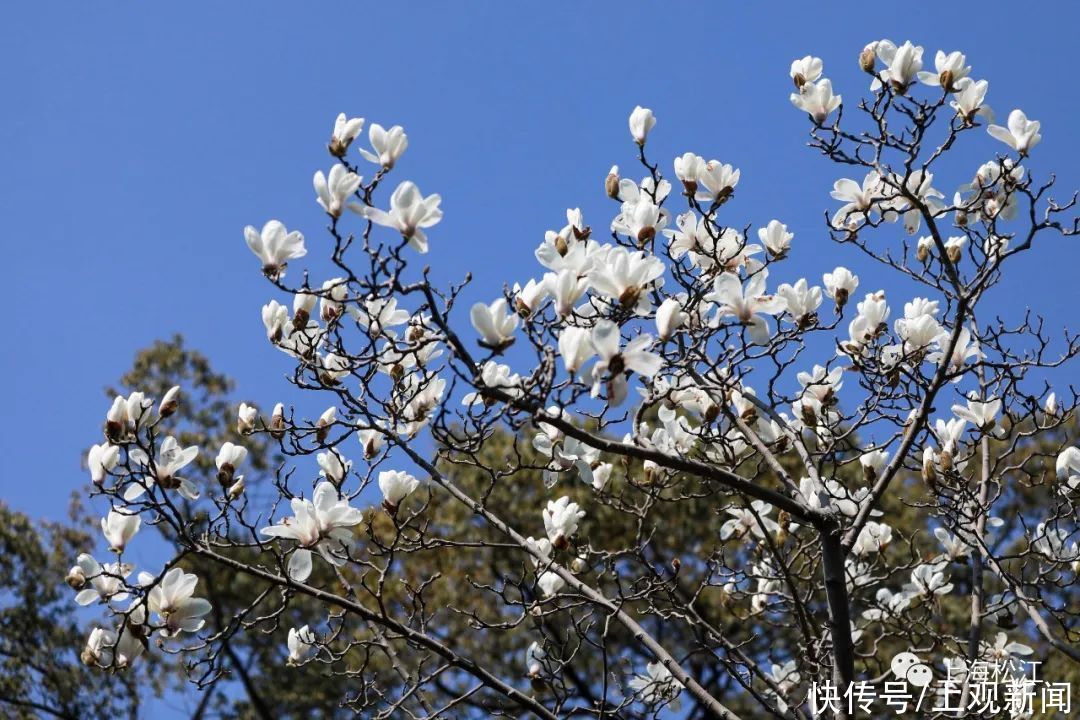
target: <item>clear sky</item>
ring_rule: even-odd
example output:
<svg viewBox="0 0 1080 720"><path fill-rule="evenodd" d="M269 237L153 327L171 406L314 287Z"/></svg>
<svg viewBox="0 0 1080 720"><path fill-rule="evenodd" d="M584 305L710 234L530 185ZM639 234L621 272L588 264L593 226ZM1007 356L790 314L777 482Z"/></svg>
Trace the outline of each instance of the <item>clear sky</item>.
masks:
<svg viewBox="0 0 1080 720"><path fill-rule="evenodd" d="M965 50L977 76L991 80L989 100L1002 118L1015 106L1042 122L1044 139L1027 166L1039 172L1058 171L1060 198L1079 187L1074 35L1080 14L1070 2L1029 16L1017 3L539 3L337 3L229 2L165 3L9 2L0 9L0 64L5 106L0 116L0 186L5 288L0 498L37 516L62 517L68 492L87 483L79 453L97 438L107 403L101 389L127 369L135 350L178 331L266 407L286 395L284 357L266 345L258 310L272 296L242 238L242 226L277 218L307 234L310 253L319 254L323 216L314 201L310 176L331 166L324 145L337 112L407 129L411 146L395 174L443 196L444 221L431 232L430 262L440 280L476 277L469 300L494 298L503 284L539 274L531 255L546 229L562 227L566 207L581 206L594 227L605 228L615 209L600 193L610 165L633 166L626 117L635 104L650 106L659 118L649 150L669 173L673 156L689 150L742 168L736 201L725 211L735 226L780 218L797 236L784 281L805 274L814 282L839 263L854 268L871 291L877 274L854 252L830 244L821 219L837 169L804 147L807 122L788 102L790 60L809 53L821 56L838 92L853 100L867 89L855 58L865 43L881 36L943 50ZM1015 275L994 297L1000 312L1016 317L1024 303L1046 313L1053 329L1076 324L1078 244L1058 240L1014 266ZM941 188L952 188L1001 147L981 133Z"/></svg>
<svg viewBox="0 0 1080 720"><path fill-rule="evenodd" d="M101 389L127 367L136 348L178 331L239 382L242 393L268 405L283 397L285 358L265 344L258 309L272 296L242 238L242 226L277 218L306 233L311 254L318 254L323 217L313 198L311 174L331 164L323 146L338 111L407 128L411 145L396 174L443 196L444 221L433 231L429 261L443 280L474 273L473 299L493 299L503 284L540 274L531 253L547 228L562 227L565 207L581 206L594 227L605 227L615 210L599 191L610 164L634 165L625 119L635 104L651 106L659 119L649 150L669 172L672 157L689 150L742 168L737 200L726 211L735 226L780 218L796 233L795 254L784 270L812 278L842 262L859 271L868 290L876 273L853 252L828 242L821 215L838 170L805 147L806 118L789 105L788 63L809 52L821 56L837 91L852 100L867 89L854 61L864 43L882 36L944 50L965 50L977 76L990 79L990 102L1002 117L1017 105L1042 122L1044 139L1028 167L1059 173L1059 198L1080 185L1072 43L1078 13L1067 4L1032 18L1012 14L1016 4L911 4L869 12L862 3L835 4L664 3L543 3L543 12L512 3L23 3L3 4L0 54L6 109L0 116L0 201L5 251L6 347L0 358L5 387L0 433L0 497L36 515L61 516L65 494L84 483L79 452L95 439L107 404ZM1053 328L1075 321L1077 245L1060 241L1030 256L998 295L1002 312L1015 311L1016 296L1047 314ZM943 187L951 188L1000 147L981 133Z"/></svg>

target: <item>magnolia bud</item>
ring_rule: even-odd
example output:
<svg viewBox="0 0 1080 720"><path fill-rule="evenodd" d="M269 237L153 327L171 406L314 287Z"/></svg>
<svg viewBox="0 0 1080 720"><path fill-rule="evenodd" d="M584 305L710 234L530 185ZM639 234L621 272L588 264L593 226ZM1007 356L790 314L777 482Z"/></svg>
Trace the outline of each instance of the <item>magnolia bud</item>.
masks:
<svg viewBox="0 0 1080 720"><path fill-rule="evenodd" d="M571 571L576 574L583 572L587 567L587 559L584 554L575 557L570 566Z"/></svg>
<svg viewBox="0 0 1080 720"><path fill-rule="evenodd" d="M158 412L160 417L167 418L173 414L178 410L180 386L173 386L165 395L160 403Z"/></svg>
<svg viewBox="0 0 1080 720"><path fill-rule="evenodd" d="M284 436L285 428L285 424L283 414L283 403L278 403L275 407L271 418L270 427L270 433L273 438L280 439Z"/></svg>
<svg viewBox="0 0 1080 720"><path fill-rule="evenodd" d="M332 137L327 147L330 154L335 157L339 158L343 158L347 153L350 143L341 138L336 137Z"/></svg>
<svg viewBox="0 0 1080 720"><path fill-rule="evenodd" d="M89 667L95 667L97 664L97 658L93 651L87 647L82 650L80 654L80 659L83 664Z"/></svg>
<svg viewBox="0 0 1080 720"><path fill-rule="evenodd" d="M244 475L237 476L236 480L228 489L227 493L230 500L235 500L241 496L244 492L246 487L244 480Z"/></svg>
<svg viewBox="0 0 1080 720"><path fill-rule="evenodd" d="M873 48L868 46L860 53L858 61L860 67L865 73L874 74L876 63L876 56Z"/></svg>
<svg viewBox="0 0 1080 720"><path fill-rule="evenodd" d="M605 192L607 196L612 199L618 199L619 191L619 183L618 166L613 166L606 178L605 183Z"/></svg>
<svg viewBox="0 0 1080 720"><path fill-rule="evenodd" d="M917 247L916 253L916 257L918 261L925 263L929 259L930 255L930 249L928 245L923 243L919 243Z"/></svg>
<svg viewBox="0 0 1080 720"><path fill-rule="evenodd" d="M568 244L565 239L561 235L557 235L554 241L554 245L556 250L560 256L565 256L569 249Z"/></svg>
<svg viewBox="0 0 1080 720"><path fill-rule="evenodd" d="M76 565L71 568L65 578L66 583L73 589L78 590L82 589L85 585L87 580L85 573L82 568Z"/></svg>

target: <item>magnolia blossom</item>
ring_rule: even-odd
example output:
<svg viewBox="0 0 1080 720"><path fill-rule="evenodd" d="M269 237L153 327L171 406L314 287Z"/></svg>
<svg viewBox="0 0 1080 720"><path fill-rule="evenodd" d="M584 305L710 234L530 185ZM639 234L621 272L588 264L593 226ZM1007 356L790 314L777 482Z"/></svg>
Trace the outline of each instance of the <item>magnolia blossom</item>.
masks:
<svg viewBox="0 0 1080 720"><path fill-rule="evenodd" d="M607 320L601 320L593 327L590 338L595 352L600 357L593 365L586 380L591 381L593 397L598 396L602 385L606 384L608 402L612 405L620 405L626 396L627 387L624 371L632 371L648 378L658 373L662 366L662 358L646 349L652 345L652 337L647 334L640 334L627 343L626 347L620 350L620 328L614 323Z"/></svg>
<svg viewBox="0 0 1080 720"><path fill-rule="evenodd" d="M80 655L81 661L86 665L95 665L105 668L123 669L131 665L145 650L144 639L134 626L136 623L129 617L129 623L119 631L96 626L91 632L86 645Z"/></svg>
<svg viewBox="0 0 1080 720"><path fill-rule="evenodd" d="M842 104L842 96L833 94L831 80L826 78L814 83L805 83L799 91L790 95L790 100L795 107L809 114L815 124L822 125L828 116Z"/></svg>
<svg viewBox="0 0 1080 720"><path fill-rule="evenodd" d="M638 675L630 680L630 687L639 694L641 701L651 706L660 705L665 705L673 711L678 711L681 705L678 697L685 686L673 677L670 671L660 662L647 663L645 675Z"/></svg>
<svg viewBox="0 0 1080 720"><path fill-rule="evenodd" d="M142 519L137 515L115 510L110 510L107 516L101 519L101 527L105 538L108 542L111 550L118 553L123 552L127 544L139 529Z"/></svg>
<svg viewBox="0 0 1080 720"><path fill-rule="evenodd" d="M716 160L710 160L701 167L698 172L698 183L699 191L695 197L699 202L722 203L731 196L741 177L741 171L730 164L726 164Z"/></svg>
<svg viewBox="0 0 1080 720"><path fill-rule="evenodd" d="M363 213L363 207L359 202L349 200L360 187L363 178L348 170L343 164L333 165L327 177L322 171L317 171L313 177L313 184L319 205L333 218L340 218L346 208L358 213Z"/></svg>
<svg viewBox="0 0 1080 720"><path fill-rule="evenodd" d="M915 46L910 42L906 42L893 50L884 45L879 47L879 55L887 65L886 69L879 75L881 81L890 85L897 93L902 94L906 93L907 89L917 76L922 67L923 47Z"/></svg>
<svg viewBox="0 0 1080 720"><path fill-rule="evenodd" d="M972 123L976 116L983 116L992 121L993 117L992 109L984 103L988 89L988 82L984 80L974 81L967 79L956 86L960 88L954 95L950 105L967 123Z"/></svg>
<svg viewBox="0 0 1080 720"><path fill-rule="evenodd" d="M559 335L558 344L559 351L567 371L572 376L576 374L586 362L596 354L592 341L590 329L581 327L571 326L563 329Z"/></svg>
<svg viewBox="0 0 1080 720"><path fill-rule="evenodd" d="M120 447L104 443L94 445L89 449L87 457L87 464L93 483L98 486L102 485L108 472L112 471L118 463Z"/></svg>
<svg viewBox="0 0 1080 720"><path fill-rule="evenodd" d="M179 402L180 386L177 385L170 388L163 397L159 404L158 409L159 417L164 418L171 417L179 407Z"/></svg>
<svg viewBox="0 0 1080 720"><path fill-rule="evenodd" d="M76 558L76 564L68 574L68 584L79 590L75 598L76 603L84 606L96 602L123 602L129 595L125 586L125 580L132 571L130 564L116 562L102 565L89 554L83 553Z"/></svg>
<svg viewBox="0 0 1080 720"><path fill-rule="evenodd" d="M336 488L331 482L320 482L315 488L312 500L297 498L291 499L291 507L295 516L259 531L266 536L294 540L300 545L291 555L288 565L289 577L298 582L304 582L310 574L312 567L311 551L316 550L327 562L337 566L344 564L346 559L343 549L352 537L351 528L363 521L362 511L350 506L348 499L340 499Z"/></svg>
<svg viewBox="0 0 1080 720"><path fill-rule="evenodd" d="M869 520L863 527L852 547L852 552L856 555L861 556L881 552L892 540L892 529L889 525Z"/></svg>
<svg viewBox="0 0 1080 720"><path fill-rule="evenodd" d="M876 449L862 454L859 459L860 465L862 466L864 476L868 481L872 482L880 477L881 473L887 465L889 458L889 453L881 449Z"/></svg>
<svg viewBox="0 0 1080 720"><path fill-rule="evenodd" d="M181 470L188 465L198 456L199 448L195 446L181 448L175 437L169 436L162 442L156 460L151 464L149 457L140 449L132 449L129 454L130 459L140 467L147 477L135 480L124 493L124 499L129 502L139 498L155 483L166 490L176 490L183 498L194 501L199 498L200 493L192 482L178 475Z"/></svg>
<svg viewBox="0 0 1080 720"><path fill-rule="evenodd" d="M542 514L547 535L554 548L562 549L569 545L569 539L577 532L579 521L585 517L585 511L576 503L571 501L568 496L564 496L555 501L548 501L547 505Z"/></svg>
<svg viewBox="0 0 1080 720"><path fill-rule="evenodd" d="M307 252L304 243L304 236L298 231L289 232L282 223L276 220L271 220L264 225L261 231L249 225L244 228L245 241L254 254L261 260L263 274L275 281L284 275L288 261L305 256Z"/></svg>
<svg viewBox="0 0 1080 720"><path fill-rule="evenodd" d="M241 434L249 434L255 430L255 423L258 416L257 408L250 406L245 403L240 403L238 411L237 431Z"/></svg>
<svg viewBox="0 0 1080 720"><path fill-rule="evenodd" d="M758 538L764 539L766 531L774 533L779 529L779 525L769 515L773 509L771 505L760 500L754 500L749 507L728 507L726 511L731 517L721 526L720 535L721 540L726 540L731 537L740 538L750 532Z"/></svg>
<svg viewBox="0 0 1080 720"><path fill-rule="evenodd" d="M828 296L833 299L838 309L843 307L859 285L859 278L844 267L837 267L833 272L823 274L823 280Z"/></svg>
<svg viewBox="0 0 1080 720"><path fill-rule="evenodd" d="M991 125L987 128L988 133L993 137L1005 143L1019 152L1021 156L1027 155L1033 147L1037 145L1041 139L1040 129L1041 125L1039 121L1029 121L1023 110L1015 109L1009 114L1007 126Z"/></svg>
<svg viewBox="0 0 1080 720"><path fill-rule="evenodd" d="M1061 490L1064 492L1080 490L1080 448L1070 446L1058 454L1056 461L1056 475L1062 482Z"/></svg>
<svg viewBox="0 0 1080 720"><path fill-rule="evenodd" d="M934 534L943 547L944 553L943 557L950 562L954 562L963 558L969 555L971 551L971 547L958 536L951 533L944 527L939 527L934 529Z"/></svg>
<svg viewBox="0 0 1080 720"><path fill-rule="evenodd" d="M947 579L944 573L945 565L936 563L934 564L922 564L915 567L911 574L911 582L905 587L905 591L913 597L925 597L930 598L950 593L954 586Z"/></svg>
<svg viewBox="0 0 1080 720"><path fill-rule="evenodd" d="M566 317L573 313L575 304L583 297L590 285L588 275L582 275L576 270L569 268L565 268L557 273L546 273L543 284L543 293L551 295L554 301L556 311L560 317Z"/></svg>
<svg viewBox="0 0 1080 720"><path fill-rule="evenodd" d="M164 576L149 592L147 598L149 609L160 616L165 624L161 631L162 636L174 636L182 632L195 632L202 628L205 623L203 617L211 611L211 605L205 598L192 597L198 580L196 575L184 572L181 568L171 568Z"/></svg>
<svg viewBox="0 0 1080 720"><path fill-rule="evenodd" d="M314 633L308 625L298 628L290 628L287 641L288 652L287 664L291 666L302 665L316 654L318 650L316 646L318 641Z"/></svg>
<svg viewBox="0 0 1080 720"><path fill-rule="evenodd" d="M507 301L502 297L489 304L477 303L472 306L470 316L473 326L481 336L480 341L481 346L496 351L501 351L514 342L513 333L517 326L519 319L517 315L508 311Z"/></svg>
<svg viewBox="0 0 1080 720"><path fill-rule="evenodd" d="M387 130L377 123L372 123L369 129L369 140L375 152L370 152L362 148L358 151L364 158L370 162L378 164L385 169L390 170L407 149L408 139L406 134L401 126L394 126Z"/></svg>
<svg viewBox="0 0 1080 720"><path fill-rule="evenodd" d="M562 590L566 583L564 579L554 571L546 571L538 575L537 583L546 597L552 597Z"/></svg>
<svg viewBox="0 0 1080 720"><path fill-rule="evenodd" d="M629 117L629 124L630 132L635 142L639 145L644 145L648 134L656 123L656 119L653 114L652 110L637 105Z"/></svg>
<svg viewBox="0 0 1080 720"><path fill-rule="evenodd" d="M410 474L400 471L382 471L378 477L378 484L384 498L383 505L389 514L395 515L402 500L417 489L419 485L419 480Z"/></svg>
<svg viewBox="0 0 1080 720"><path fill-rule="evenodd" d="M767 344L771 336L769 327L762 315L775 315L786 309L786 301L781 297L765 294L767 272L761 271L751 277L744 287L738 277L728 273L722 273L714 282L712 293L706 295L706 299L717 304L717 320L732 316L736 321L745 326L752 341L758 344Z"/></svg>
<svg viewBox="0 0 1080 720"><path fill-rule="evenodd" d="M410 246L422 254L428 252L428 241L424 229L433 226L441 220L443 214L439 206L442 197L436 193L425 198L415 184L410 181L405 181L396 188L390 199L390 208L388 212L377 208L367 207L364 211L365 216L373 223L394 229L401 233Z"/></svg>
<svg viewBox="0 0 1080 720"><path fill-rule="evenodd" d="M968 77L971 70L970 66L965 65L966 59L965 55L957 50L947 54L940 50L935 53L935 72L921 71L917 73L918 79L923 83L930 86L939 86L948 91L953 91L957 86L958 82Z"/></svg>
<svg viewBox="0 0 1080 720"><path fill-rule="evenodd" d="M782 284L777 288L777 296L784 301L786 310L796 324L802 327L812 324L817 310L822 302L822 291L820 287L809 287L805 278L800 278L794 285Z"/></svg>
<svg viewBox="0 0 1080 720"><path fill-rule="evenodd" d="M758 236L762 243L769 251L773 255L779 257L784 255L790 247L794 234L787 231L786 225L777 220L771 220L766 227L758 230Z"/></svg>
<svg viewBox="0 0 1080 720"><path fill-rule="evenodd" d="M346 460L335 449L330 451L317 454L316 458L320 469L320 475L324 477L336 486L340 487L352 466L351 461Z"/></svg>
<svg viewBox="0 0 1080 720"><path fill-rule="evenodd" d="M823 70L823 61L819 58L808 55L800 59L793 61L790 68L790 75L797 89L808 83L814 83L821 77Z"/></svg>
<svg viewBox="0 0 1080 720"><path fill-rule="evenodd" d="M951 409L957 417L970 422L981 431L999 436L1004 435L1004 428L997 426L997 415L1002 411L1002 399L991 399L981 402L973 392L966 406L960 405L953 405Z"/></svg>
<svg viewBox="0 0 1080 720"><path fill-rule="evenodd" d="M682 310L682 303L676 298L667 298L657 310L656 321L659 340L668 340L688 319L688 315Z"/></svg>
<svg viewBox="0 0 1080 720"><path fill-rule="evenodd" d="M348 118L345 113L340 113L336 119L333 131L328 146L329 152L336 157L341 158L345 156L349 147L362 130L365 122L365 118Z"/></svg>

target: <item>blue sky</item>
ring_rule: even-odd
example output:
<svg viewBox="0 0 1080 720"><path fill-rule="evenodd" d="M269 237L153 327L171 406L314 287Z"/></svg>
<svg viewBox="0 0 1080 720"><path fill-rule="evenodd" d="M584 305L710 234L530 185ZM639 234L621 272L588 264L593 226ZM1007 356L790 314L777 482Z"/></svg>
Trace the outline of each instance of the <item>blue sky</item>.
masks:
<svg viewBox="0 0 1080 720"><path fill-rule="evenodd" d="M125 371L136 349L180 331L264 406L291 398L282 380L286 360L265 343L258 309L272 296L242 238L242 227L275 218L305 232L312 254L317 253L324 221L311 192L311 173L331 165L323 147L338 111L407 129L411 146L395 174L443 196L444 221L431 232L430 263L442 282L475 275L469 300L494 298L503 284L539 274L531 253L547 228L562 227L566 207L581 206L594 227L605 228L615 208L599 192L611 164L634 165L625 119L635 104L648 105L659 117L649 151L669 171L672 157L689 150L742 168L736 201L727 209L732 224L760 226L776 216L797 234L785 281L804 274L814 282L839 263L856 269L869 291L879 275L854 252L830 244L821 219L837 169L804 147L807 121L788 104L790 60L809 53L821 56L837 91L854 100L867 86L854 61L865 42L884 36L937 49L966 51L978 77L990 79L990 101L1002 117L1015 106L1043 122L1043 140L1028 167L1058 173L1061 198L1080 185L1073 43L1078 11L1064 2L1049 21L1014 16L1014 3L947 3L868 11L865 3L800 4L638 3L544 3L542 11L516 3L4 3L0 17L5 112L0 115L0 213L3 219L7 349L0 357L5 392L0 417L0 498L36 516L62 517L68 492L88 482L79 466L81 450L96 440L107 403L101 388ZM1019 263L993 300L1000 312L1019 317L1017 298L1048 315L1050 329L1075 321L1077 244L1058 240ZM980 133L940 187L952 188L1001 147Z"/></svg>
<svg viewBox="0 0 1080 720"><path fill-rule="evenodd" d="M728 209L731 224L760 226L777 216L796 233L796 250L785 272L812 278L842 262L859 271L868 290L876 274L854 252L828 242L821 216L838 170L804 146L806 119L789 105L788 63L804 53L820 54L837 91L854 100L867 86L854 61L865 42L883 36L937 48L965 50L977 76L991 80L989 100L1002 116L1017 105L1042 122L1044 138L1028 167L1059 173L1060 198L1077 186L1077 93L1068 92L1074 10L1063 8L1052 23L1014 22L1001 40L1003 14L986 2L975 12L950 4L931 12L915 6L886 18L854 4L829 10L672 3L660 12L643 3L547 3L543 13L504 3L335 4L231 2L139 5L12 3L0 10L7 37L0 43L7 111L1 115L0 210L4 219L8 348L0 360L7 388L0 429L0 497L36 515L60 516L66 493L84 483L78 455L96 436L107 403L100 390L127 367L136 348L179 331L238 381L243 394L269 404L284 396L285 359L265 345L258 309L272 296L242 238L242 226L277 218L305 232L316 255L324 220L312 197L311 174L331 165L323 147L338 111L406 127L411 145L396 174L442 195L445 220L433 231L429 261L442 281L475 275L471 299L492 299L504 284L539 274L531 253L546 229L563 225L565 207L581 206L594 227L605 227L614 209L598 190L610 165L633 166L625 118L636 103L652 107L659 119L649 150L669 170L672 157L688 149L742 168L737 200ZM1058 240L1023 261L997 296L1005 313L1020 292L1059 329L1073 314L1077 244ZM1002 147L979 133L942 187L967 180L978 163Z"/></svg>

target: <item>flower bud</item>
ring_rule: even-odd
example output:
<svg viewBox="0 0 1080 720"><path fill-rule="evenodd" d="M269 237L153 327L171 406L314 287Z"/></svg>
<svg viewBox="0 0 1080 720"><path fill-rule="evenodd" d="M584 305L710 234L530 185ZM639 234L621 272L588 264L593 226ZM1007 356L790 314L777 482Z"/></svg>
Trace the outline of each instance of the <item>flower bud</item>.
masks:
<svg viewBox="0 0 1080 720"><path fill-rule="evenodd" d="M166 418L175 413L178 408L180 387L174 385L165 395L160 403L158 412L161 418Z"/></svg>
<svg viewBox="0 0 1080 720"><path fill-rule="evenodd" d="M619 183L620 179L618 173L618 166L616 165L611 168L605 180L605 192L607 196L612 199L618 199L619 191Z"/></svg>
<svg viewBox="0 0 1080 720"><path fill-rule="evenodd" d="M273 438L280 439L285 435L285 423L283 415L283 403L278 403L274 408L270 424L270 433Z"/></svg>
<svg viewBox="0 0 1080 720"><path fill-rule="evenodd" d="M78 590L82 589L85 585L87 580L85 573L82 568L77 565L71 568L65 578L65 582L73 589Z"/></svg>
<svg viewBox="0 0 1080 720"><path fill-rule="evenodd" d="M876 63L876 55L872 46L866 46L860 54L858 60L860 68L865 72L870 74L874 74Z"/></svg>
<svg viewBox="0 0 1080 720"><path fill-rule="evenodd" d="M573 573L578 574L584 572L587 568L587 557L583 554L579 554L571 563L570 568Z"/></svg>

